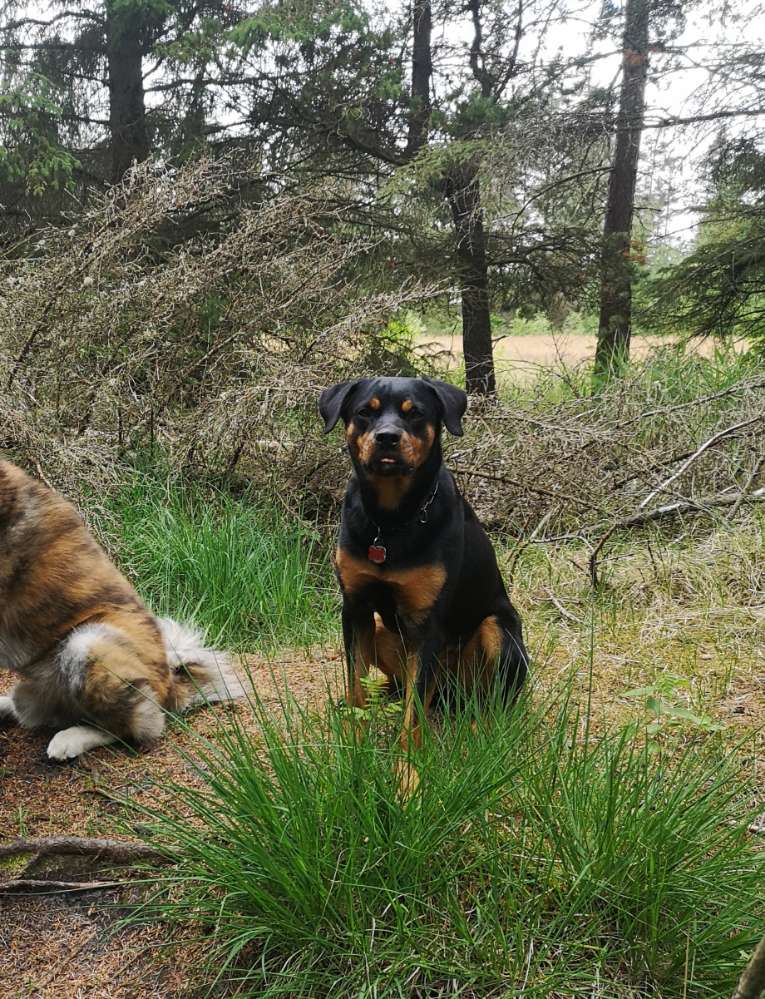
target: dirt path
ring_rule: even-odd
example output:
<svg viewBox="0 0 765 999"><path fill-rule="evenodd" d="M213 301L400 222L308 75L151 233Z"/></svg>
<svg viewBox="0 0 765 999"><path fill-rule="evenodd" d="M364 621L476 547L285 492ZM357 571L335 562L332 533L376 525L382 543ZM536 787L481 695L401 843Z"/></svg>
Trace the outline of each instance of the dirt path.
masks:
<svg viewBox="0 0 765 999"><path fill-rule="evenodd" d="M4 999L172 999L195 996L189 974L197 945L190 942L167 949L167 935L161 927L114 933L115 924L137 893L128 883L125 888L91 893L0 896L0 996ZM35 733L4 726L0 730L0 840L12 840L20 836L82 835L122 838L118 824L120 806L109 798L109 792L157 802L156 781L170 776L174 781L194 778L178 752L191 738L177 727L156 745L137 754L108 748L89 754L73 765L52 764L44 754L50 732ZM247 660L256 693L264 702L276 704L286 687L302 705L320 704L339 677L340 665L336 652L299 659ZM236 711L243 725L255 726L247 706L224 705L198 712L191 720L196 733L211 735L222 715ZM81 880L71 858L64 858L24 872L27 877L67 880ZM6 692L12 681L2 674L0 692ZM0 862L0 880L18 873L5 871ZM85 879L93 879L92 868Z"/></svg>

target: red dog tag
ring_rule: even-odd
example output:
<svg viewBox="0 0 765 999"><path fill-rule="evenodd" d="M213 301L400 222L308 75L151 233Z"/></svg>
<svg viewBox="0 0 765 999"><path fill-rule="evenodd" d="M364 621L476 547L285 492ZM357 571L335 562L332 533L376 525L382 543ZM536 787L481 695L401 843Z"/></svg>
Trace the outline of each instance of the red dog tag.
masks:
<svg viewBox="0 0 765 999"><path fill-rule="evenodd" d="M387 554L387 551L385 547L380 545L373 544L368 547L368 559L375 564L381 564L385 562Z"/></svg>

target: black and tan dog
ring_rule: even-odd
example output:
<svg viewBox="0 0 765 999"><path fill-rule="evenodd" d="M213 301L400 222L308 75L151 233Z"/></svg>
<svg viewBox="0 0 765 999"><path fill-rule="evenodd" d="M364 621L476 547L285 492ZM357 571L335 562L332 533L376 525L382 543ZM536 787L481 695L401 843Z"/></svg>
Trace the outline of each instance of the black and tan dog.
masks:
<svg viewBox="0 0 765 999"><path fill-rule="evenodd" d="M458 436L468 399L463 391L445 382L406 378L365 378L332 386L321 393L319 407L328 433L342 417L355 474L350 480L344 501L336 567L343 596L343 628L348 668L348 701L359 708L366 704L362 679L373 664L406 690L402 745L405 750L419 742L415 692L426 713L437 687L455 679L467 693L479 695L497 687L511 698L526 679L527 661L520 619L509 599L488 536L442 462L441 427Z"/></svg>

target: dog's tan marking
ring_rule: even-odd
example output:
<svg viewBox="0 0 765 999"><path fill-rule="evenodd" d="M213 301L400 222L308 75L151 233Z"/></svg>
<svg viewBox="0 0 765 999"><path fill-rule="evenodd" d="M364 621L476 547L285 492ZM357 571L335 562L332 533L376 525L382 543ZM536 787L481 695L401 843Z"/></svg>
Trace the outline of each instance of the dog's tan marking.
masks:
<svg viewBox="0 0 765 999"><path fill-rule="evenodd" d="M435 428L430 424L426 424L423 437L405 431L401 436L400 447L401 453L405 461L414 469L419 468L426 460L431 450L435 437Z"/></svg>
<svg viewBox="0 0 765 999"><path fill-rule="evenodd" d="M359 435L355 441L355 445L358 457L362 464L368 464L373 458L376 445L373 433L368 431Z"/></svg>
<svg viewBox="0 0 765 999"><path fill-rule="evenodd" d="M397 569L379 565L357 557L338 547L336 554L336 567L344 591L350 594L364 586L376 582L384 583L393 589L396 602L401 611L418 623L424 620L442 589L446 579L446 569L438 563L405 569Z"/></svg>
<svg viewBox="0 0 765 999"><path fill-rule="evenodd" d="M384 624L379 614L375 613L374 658L375 664L388 678L393 677L403 680L405 675L405 668L406 652L402 637L398 634L387 629Z"/></svg>
<svg viewBox="0 0 765 999"><path fill-rule="evenodd" d="M419 746L421 742L421 736L417 720L416 701L416 682L418 662L418 654L411 653L406 656L405 663L405 680L406 686L404 718L400 742L402 748L406 753L412 745ZM426 701L422 706L424 713L428 710L432 693L433 683L426 693Z"/></svg>
<svg viewBox="0 0 765 999"><path fill-rule="evenodd" d="M416 653L409 653L405 659L405 681L406 685L404 717L400 737L400 745L404 758L399 761L396 768L399 785L403 797L408 798L415 792L420 783L419 774L411 759L412 748L420 747L422 742L421 721L426 721L437 682L437 677L434 672L425 691L420 713L416 700L416 681L419 658Z"/></svg>
<svg viewBox="0 0 765 999"><path fill-rule="evenodd" d="M376 396L371 398L368 404L370 408L376 411L380 409L381 405L380 399Z"/></svg>
<svg viewBox="0 0 765 999"><path fill-rule="evenodd" d="M491 661L498 659L501 654L504 637L504 633L495 615L491 615L483 620L478 630L480 643L484 656Z"/></svg>
<svg viewBox="0 0 765 999"><path fill-rule="evenodd" d="M335 566L340 583L344 592L351 594L367 583L375 581L376 577L373 564L350 555L346 550L339 546L335 553Z"/></svg>
<svg viewBox="0 0 765 999"><path fill-rule="evenodd" d="M353 662L353 671L352 684L347 693L349 703L358 708L364 708L366 704L366 692L361 680L368 676L370 668L374 663L375 658L374 639L374 633L371 629L367 631L356 631L352 648ZM349 676L349 685L352 680Z"/></svg>
<svg viewBox="0 0 765 999"><path fill-rule="evenodd" d="M397 591L397 597L405 613L410 615L417 622L424 620L443 588L446 578L446 569L437 563L410 569L394 571L390 577Z"/></svg>
<svg viewBox="0 0 765 999"><path fill-rule="evenodd" d="M411 752L414 747L420 745L421 739L417 716L415 699L416 689L416 679L418 658L416 654L410 652L405 661L405 702L404 715L400 737L400 745L404 759L397 761L396 774L402 796L407 799L414 793L419 785L419 775L411 759Z"/></svg>
<svg viewBox="0 0 765 999"><path fill-rule="evenodd" d="M394 476L379 476L371 475L367 477L374 489L379 506L384 509L391 510L398 508L411 485L411 477L406 475Z"/></svg>
<svg viewBox="0 0 765 999"><path fill-rule="evenodd" d="M405 414L411 411L413 407L413 403L411 399L406 399L402 402L401 407L401 412Z"/></svg>
<svg viewBox="0 0 765 999"><path fill-rule="evenodd" d="M504 640L504 633L496 617L492 615L483 619L464 646L456 654L451 653L447 659L448 667L456 673L464 690L468 695L474 690L485 691L490 688L501 652Z"/></svg>

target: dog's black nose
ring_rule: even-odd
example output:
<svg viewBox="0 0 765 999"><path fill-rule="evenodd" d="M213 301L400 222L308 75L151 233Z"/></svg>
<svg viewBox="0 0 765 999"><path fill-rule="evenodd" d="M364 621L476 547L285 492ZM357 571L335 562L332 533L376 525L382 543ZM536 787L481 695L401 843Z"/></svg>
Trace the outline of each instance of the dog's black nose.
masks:
<svg viewBox="0 0 765 999"><path fill-rule="evenodd" d="M375 436L375 440L378 445L382 447L387 447L394 448L399 445L401 437L401 432L394 430L384 430L376 432Z"/></svg>

